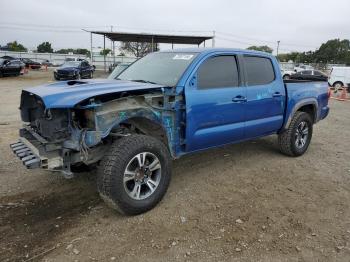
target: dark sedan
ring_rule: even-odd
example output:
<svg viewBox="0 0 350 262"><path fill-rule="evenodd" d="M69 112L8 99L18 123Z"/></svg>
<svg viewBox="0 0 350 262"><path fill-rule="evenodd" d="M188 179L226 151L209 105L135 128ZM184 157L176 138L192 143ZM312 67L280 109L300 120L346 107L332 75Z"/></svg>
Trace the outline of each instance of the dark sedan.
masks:
<svg viewBox="0 0 350 262"><path fill-rule="evenodd" d="M0 57L0 77L5 76L9 76L11 75L16 76L20 75L21 71L22 70L24 65L23 64L21 61L17 60L13 60L1 59Z"/></svg>
<svg viewBox="0 0 350 262"><path fill-rule="evenodd" d="M41 63L33 61L33 60L26 58L20 58L20 60L24 63L26 68L35 69L40 69L41 67Z"/></svg>
<svg viewBox="0 0 350 262"><path fill-rule="evenodd" d="M290 79L304 80L319 81L328 81L328 76L322 72L318 70L305 70L298 72L290 76Z"/></svg>
<svg viewBox="0 0 350 262"><path fill-rule="evenodd" d="M69 80L85 78L93 78L94 67L90 65L87 61L69 61L64 63L61 67L57 68L54 72L54 78L57 80Z"/></svg>

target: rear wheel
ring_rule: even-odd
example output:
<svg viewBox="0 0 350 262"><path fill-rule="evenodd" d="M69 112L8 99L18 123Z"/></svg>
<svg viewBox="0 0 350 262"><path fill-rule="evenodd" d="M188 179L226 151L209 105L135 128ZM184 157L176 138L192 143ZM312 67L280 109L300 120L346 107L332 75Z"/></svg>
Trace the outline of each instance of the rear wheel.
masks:
<svg viewBox="0 0 350 262"><path fill-rule="evenodd" d="M286 130L278 136L278 141L281 152L287 155L292 156L300 156L306 152L311 141L313 129L313 122L311 117L309 113L299 111L295 113L287 130Z"/></svg>
<svg viewBox="0 0 350 262"><path fill-rule="evenodd" d="M130 135L130 136L122 138L114 142L100 164L98 172L98 191L107 204L113 208L124 214L131 215L139 214L147 211L153 208L163 197L167 190L171 177L171 158L167 147L160 141L150 136L138 135Z"/></svg>
<svg viewBox="0 0 350 262"><path fill-rule="evenodd" d="M343 83L341 82L336 82L333 84L334 90L335 91L337 92L340 88L344 87L343 86Z"/></svg>

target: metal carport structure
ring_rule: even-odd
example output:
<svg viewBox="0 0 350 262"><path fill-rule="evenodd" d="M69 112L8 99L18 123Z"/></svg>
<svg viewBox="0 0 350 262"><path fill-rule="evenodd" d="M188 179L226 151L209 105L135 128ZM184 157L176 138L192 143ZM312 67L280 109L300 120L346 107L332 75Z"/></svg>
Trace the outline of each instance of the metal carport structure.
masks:
<svg viewBox="0 0 350 262"><path fill-rule="evenodd" d="M152 50L154 45L154 44L163 43L172 44L172 49L174 44L188 44L199 45L203 43L205 44L205 40L212 40L212 46L215 47L215 30L211 36L187 35L162 34L142 33L117 32L110 31L85 31L90 33L91 60L92 62L92 34L103 35L104 41L104 51L106 48L106 36L113 44L113 53L115 57L115 48L114 41L127 42L143 42L152 43ZM106 55L104 55L104 68L106 71Z"/></svg>

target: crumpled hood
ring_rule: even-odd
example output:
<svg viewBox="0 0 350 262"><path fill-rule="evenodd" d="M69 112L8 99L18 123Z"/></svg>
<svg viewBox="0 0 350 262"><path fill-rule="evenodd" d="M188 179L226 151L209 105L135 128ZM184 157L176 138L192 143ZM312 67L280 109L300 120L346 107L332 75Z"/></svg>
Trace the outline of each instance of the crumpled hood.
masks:
<svg viewBox="0 0 350 262"><path fill-rule="evenodd" d="M131 81L119 80L93 79L95 80L76 80L57 82L51 84L25 89L24 92L28 92L39 96L43 101L46 108L71 108L80 102L89 98L101 95L127 91L141 90L158 89L164 87L164 86L154 84L135 82Z"/></svg>

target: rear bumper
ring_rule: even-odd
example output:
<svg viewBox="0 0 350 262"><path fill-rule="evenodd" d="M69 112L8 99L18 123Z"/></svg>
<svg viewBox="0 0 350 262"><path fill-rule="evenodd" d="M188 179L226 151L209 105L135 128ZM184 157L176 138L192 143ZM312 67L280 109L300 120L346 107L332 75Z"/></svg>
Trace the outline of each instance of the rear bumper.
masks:
<svg viewBox="0 0 350 262"><path fill-rule="evenodd" d="M320 117L319 121L320 120L324 119L328 116L329 112L329 107L327 106L325 108L324 106L321 110Z"/></svg>

